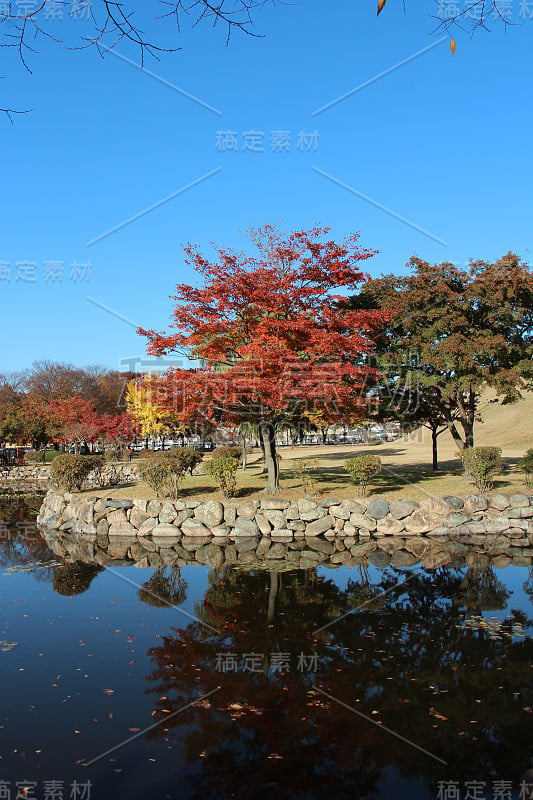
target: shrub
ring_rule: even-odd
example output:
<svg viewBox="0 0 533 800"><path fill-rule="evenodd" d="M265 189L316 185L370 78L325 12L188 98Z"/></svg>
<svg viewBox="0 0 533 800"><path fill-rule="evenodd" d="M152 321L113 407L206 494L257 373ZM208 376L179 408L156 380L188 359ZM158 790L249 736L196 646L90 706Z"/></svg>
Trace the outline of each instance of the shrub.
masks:
<svg viewBox="0 0 533 800"><path fill-rule="evenodd" d="M141 479L147 483L155 492L157 497L162 496L177 499L179 491L179 484L188 471L192 472L194 468L202 459L201 455L191 448L176 448L171 450L154 452L143 462L139 465L138 469Z"/></svg>
<svg viewBox="0 0 533 800"><path fill-rule="evenodd" d="M367 492L367 487L372 478L380 473L382 469L381 459L377 456L371 455L363 455L344 461L344 467L358 488L359 494L363 497Z"/></svg>
<svg viewBox="0 0 533 800"><path fill-rule="evenodd" d="M26 453L24 455L24 462L29 465L46 463L50 463L57 457L61 454L59 450L47 450L45 451L37 451Z"/></svg>
<svg viewBox="0 0 533 800"><path fill-rule="evenodd" d="M311 470L316 470L319 465L318 459L301 459L295 463L295 471L305 492L307 493L311 493L315 487L315 483L309 472Z"/></svg>
<svg viewBox="0 0 533 800"><path fill-rule="evenodd" d="M236 446L224 446L222 447L217 447L213 452L212 459L225 458L233 458L240 462L241 458L242 452L241 448Z"/></svg>
<svg viewBox="0 0 533 800"><path fill-rule="evenodd" d="M237 448L228 448L216 449L212 458L206 465L206 472L215 479L222 491L225 497L231 497L235 496L236 482L236 475L239 464L239 458L240 450Z"/></svg>
<svg viewBox="0 0 533 800"><path fill-rule="evenodd" d="M103 461L103 456L86 456L66 454L60 454L55 458L51 464L51 475L57 481L60 486L68 491L79 491L91 472L95 471L97 483L99 482Z"/></svg>
<svg viewBox="0 0 533 800"><path fill-rule="evenodd" d="M533 448L527 449L527 451L521 460L520 460L518 465L520 470L524 472L525 476L525 483L528 488L533 487Z"/></svg>
<svg viewBox="0 0 533 800"><path fill-rule="evenodd" d="M501 448L497 447L476 447L462 450L458 454L467 475L479 491L484 492L493 488L493 478L497 475L501 474L503 466L502 454Z"/></svg>

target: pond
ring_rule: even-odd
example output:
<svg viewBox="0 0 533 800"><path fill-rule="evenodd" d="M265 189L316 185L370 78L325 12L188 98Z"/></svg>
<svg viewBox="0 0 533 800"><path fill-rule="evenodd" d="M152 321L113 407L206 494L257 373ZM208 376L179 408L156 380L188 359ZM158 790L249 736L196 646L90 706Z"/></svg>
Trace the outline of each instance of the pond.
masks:
<svg viewBox="0 0 533 800"><path fill-rule="evenodd" d="M533 572L525 567L499 568L485 559L459 558L430 570L421 566L331 565L296 570L286 563L279 571L246 564L211 568L190 563L136 569L122 558L99 565L86 554L74 563L65 563L52 533L38 530L34 522L36 502L3 504L0 532L0 658L2 685L0 716L0 798L32 797L40 800L130 798L404 798L443 800L454 798L524 798L531 783L533 762L532 604Z"/></svg>

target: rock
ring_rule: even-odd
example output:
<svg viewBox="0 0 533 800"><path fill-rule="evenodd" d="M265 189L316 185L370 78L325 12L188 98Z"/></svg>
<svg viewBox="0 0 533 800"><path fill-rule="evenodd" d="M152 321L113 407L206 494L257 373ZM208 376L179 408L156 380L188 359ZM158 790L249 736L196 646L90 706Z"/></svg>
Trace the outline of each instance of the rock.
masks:
<svg viewBox="0 0 533 800"><path fill-rule="evenodd" d="M146 555L135 561L134 566L134 567L144 569L149 567L149 559L148 555Z"/></svg>
<svg viewBox="0 0 533 800"><path fill-rule="evenodd" d="M260 533L259 527L251 518L243 516L238 516L235 525L235 534L238 536L258 536Z"/></svg>
<svg viewBox="0 0 533 800"><path fill-rule="evenodd" d="M379 568L387 568L390 564L390 556L386 553L378 549L368 554L368 562L373 565Z"/></svg>
<svg viewBox="0 0 533 800"><path fill-rule="evenodd" d="M249 552L240 552L238 555L238 562L243 565L252 566L257 564L257 559L255 553Z"/></svg>
<svg viewBox="0 0 533 800"><path fill-rule="evenodd" d="M155 567L159 567L163 565L162 559L161 558L159 554L154 552L155 553L149 553L148 555L148 559L150 566Z"/></svg>
<svg viewBox="0 0 533 800"><path fill-rule="evenodd" d="M230 535L231 530L229 526L223 525L219 525L211 529L212 536L221 537L226 537Z"/></svg>
<svg viewBox="0 0 533 800"><path fill-rule="evenodd" d="M305 532L307 536L314 536L319 535L327 531L332 528L335 522L334 517L328 515L312 522L308 525Z"/></svg>
<svg viewBox="0 0 533 800"><path fill-rule="evenodd" d="M180 546L190 554L197 550L199 548L203 546L212 542L212 536L185 536L180 542Z"/></svg>
<svg viewBox="0 0 533 800"><path fill-rule="evenodd" d="M130 544L129 550L129 554L132 559L137 562L142 558L147 557L147 552L142 546L138 540Z"/></svg>
<svg viewBox="0 0 533 800"><path fill-rule="evenodd" d="M146 513L151 517L158 517L159 513L161 509L162 503L157 500L150 500L147 504Z"/></svg>
<svg viewBox="0 0 533 800"><path fill-rule="evenodd" d="M237 513L237 506L233 503L224 503L224 522L230 526L234 526L235 524Z"/></svg>
<svg viewBox="0 0 533 800"><path fill-rule="evenodd" d="M110 512L106 516L107 520L110 525L116 523L124 523L128 522L125 510L121 508Z"/></svg>
<svg viewBox="0 0 533 800"><path fill-rule="evenodd" d="M133 501L128 499L107 499L105 507L107 508L122 509L124 510L133 508Z"/></svg>
<svg viewBox="0 0 533 800"><path fill-rule="evenodd" d="M109 543L107 549L107 553L110 558L117 559L125 559L130 548L138 540L125 536L109 536Z"/></svg>
<svg viewBox="0 0 533 800"><path fill-rule="evenodd" d="M274 543L268 551L268 559L284 559L287 555L287 550L286 546L281 543Z"/></svg>
<svg viewBox="0 0 533 800"><path fill-rule="evenodd" d="M450 507L445 500L434 496L426 497L420 500L420 508L428 513L442 515L449 513Z"/></svg>
<svg viewBox="0 0 533 800"><path fill-rule="evenodd" d="M411 538L407 539L404 546L406 550L412 554L419 559L430 550L432 546L430 542L426 539L421 537Z"/></svg>
<svg viewBox="0 0 533 800"><path fill-rule="evenodd" d="M262 538L259 543L256 549L256 554L259 559L264 558L270 550L271 544L271 540L268 538Z"/></svg>
<svg viewBox="0 0 533 800"><path fill-rule="evenodd" d="M390 515L388 515L384 518L379 520L377 524L377 532L387 535L396 535L405 530L405 526L404 522L394 518Z"/></svg>
<svg viewBox="0 0 533 800"><path fill-rule="evenodd" d="M283 529L273 529L271 532L271 539L274 541L280 541L278 540L287 541L292 541L293 537L293 531L287 528Z"/></svg>
<svg viewBox="0 0 533 800"><path fill-rule="evenodd" d="M498 569L504 569L511 564L511 558L506 555L497 555L492 561L493 565Z"/></svg>
<svg viewBox="0 0 533 800"><path fill-rule="evenodd" d="M253 520L256 514L259 505L258 501L254 500L250 500L237 506L237 513L238 517Z"/></svg>
<svg viewBox="0 0 533 800"><path fill-rule="evenodd" d="M295 520L287 523L287 528L293 531L305 532L306 526L304 521L300 520Z"/></svg>
<svg viewBox="0 0 533 800"><path fill-rule="evenodd" d="M391 557L391 565L398 567L409 567L413 566L418 563L419 559L411 553L403 549L399 549L394 552Z"/></svg>
<svg viewBox="0 0 533 800"><path fill-rule="evenodd" d="M202 523L195 521L192 519L186 519L181 526L181 530L184 535L193 537L200 536L210 536L210 532L208 528Z"/></svg>
<svg viewBox="0 0 533 800"><path fill-rule="evenodd" d="M178 511L176 518L173 521L173 525L180 527L187 520L192 518L195 512L191 509L183 509Z"/></svg>
<svg viewBox="0 0 533 800"><path fill-rule="evenodd" d="M433 515L420 509L420 510L413 512L413 514L405 519L405 527L407 531L418 533L425 533L438 526L441 519L435 515Z"/></svg>
<svg viewBox="0 0 533 800"><path fill-rule="evenodd" d="M511 527L511 523L509 519L505 517L485 517L485 525L487 533L499 533L507 530Z"/></svg>
<svg viewBox="0 0 533 800"><path fill-rule="evenodd" d="M177 512L172 502L165 502L162 506L158 516L160 523L171 523L175 520L177 516Z"/></svg>
<svg viewBox="0 0 533 800"><path fill-rule="evenodd" d="M254 551L258 545L259 539L256 537L250 536L245 537L239 537L235 539L235 546L238 552L247 552Z"/></svg>
<svg viewBox="0 0 533 800"><path fill-rule="evenodd" d="M489 496L489 507L494 508L498 510L504 510L510 506L510 502L508 497L500 493L496 493Z"/></svg>
<svg viewBox="0 0 533 800"><path fill-rule="evenodd" d="M271 511L265 510L263 515L271 524L274 529L282 529L286 528L287 522L286 517L283 511L275 510Z"/></svg>
<svg viewBox="0 0 533 800"><path fill-rule="evenodd" d="M305 540L306 546L310 548L319 552L327 555L333 553L335 549L333 544L332 544L326 540L319 537L311 537Z"/></svg>
<svg viewBox="0 0 533 800"><path fill-rule="evenodd" d="M419 508L419 504L413 500L405 499L397 499L390 502L390 515L394 518L398 520L402 519L411 514Z"/></svg>
<svg viewBox="0 0 533 800"><path fill-rule="evenodd" d="M518 493L511 495L510 500L510 504L512 508L523 508L529 506L529 501L528 497L523 494Z"/></svg>
<svg viewBox="0 0 533 800"><path fill-rule="evenodd" d="M377 526L375 519L371 517L366 515L362 515L354 511L350 516L350 524L354 526L357 529L359 529L359 535L361 535L361 529L371 531L375 531Z"/></svg>
<svg viewBox="0 0 533 800"><path fill-rule="evenodd" d="M308 511L304 511L300 512L301 520L308 522L314 521L318 519L322 518L326 516L325 510L317 507Z"/></svg>
<svg viewBox="0 0 533 800"><path fill-rule="evenodd" d="M267 511L284 510L288 508L290 504L289 500L274 498L265 498L261 500L260 505L261 511Z"/></svg>
<svg viewBox="0 0 533 800"><path fill-rule="evenodd" d="M136 528L139 529L141 526L149 517L141 508L136 505L134 505L130 512L129 522Z"/></svg>
<svg viewBox="0 0 533 800"><path fill-rule="evenodd" d="M461 510L464 506L464 502L462 498L455 496L444 495L442 499L452 508L455 510Z"/></svg>
<svg viewBox="0 0 533 800"><path fill-rule="evenodd" d="M464 500L464 510L468 513L472 513L478 511L485 511L488 507L488 502L487 498L483 495L473 495L467 496Z"/></svg>
<svg viewBox="0 0 533 800"><path fill-rule="evenodd" d="M350 510L345 507L342 504L337 506L332 506L329 508L329 512L334 518L342 520L346 520L346 521L350 519Z"/></svg>
<svg viewBox="0 0 533 800"><path fill-rule="evenodd" d="M187 500L185 503L185 508L195 510L200 504L201 506L201 502L197 500Z"/></svg>
<svg viewBox="0 0 533 800"><path fill-rule="evenodd" d="M206 565L212 568L217 568L222 566L224 562L224 556L222 548L215 544L207 544L196 551L195 557L198 562Z"/></svg>
<svg viewBox="0 0 533 800"><path fill-rule="evenodd" d="M144 499L135 499L134 498L133 503L134 508L138 508L141 512L146 513L147 509L148 501Z"/></svg>
<svg viewBox="0 0 533 800"><path fill-rule="evenodd" d="M224 507L219 501L213 500L209 500L194 509L194 517L209 528L214 528L220 525L224 519Z"/></svg>
<svg viewBox="0 0 533 800"><path fill-rule="evenodd" d="M370 501L367 507L366 514L373 519L378 520L386 517L389 512L389 505L387 501L381 498L377 498Z"/></svg>
<svg viewBox="0 0 533 800"><path fill-rule="evenodd" d="M296 504L292 504L287 508L286 512L286 518L290 521L295 520L300 520L300 512L298 507Z"/></svg>
<svg viewBox="0 0 533 800"><path fill-rule="evenodd" d="M449 563L450 559L450 554L445 552L429 552L423 556L422 560L422 564L425 569L436 569Z"/></svg>
<svg viewBox="0 0 533 800"><path fill-rule="evenodd" d="M332 506L341 504L341 500L333 497L329 497L331 498L324 498L324 499L320 501L319 506L322 508L328 509Z"/></svg>
<svg viewBox="0 0 533 800"><path fill-rule="evenodd" d="M264 514L258 512L255 517L255 522L260 530L261 534L265 536L269 534L271 530L271 526L270 523Z"/></svg>
<svg viewBox="0 0 533 800"><path fill-rule="evenodd" d="M132 539L137 536L137 529L135 528L126 520L126 521L115 522L110 525L109 530L109 535L110 539L114 536L128 536Z"/></svg>
<svg viewBox="0 0 533 800"><path fill-rule="evenodd" d="M318 508L318 504L314 501L310 500L306 498L300 498L298 501L298 508L300 513L310 511Z"/></svg>
<svg viewBox="0 0 533 800"><path fill-rule="evenodd" d="M446 514L442 517L441 524L446 527L454 527L465 524L469 519L469 515L459 511L453 511Z"/></svg>
<svg viewBox="0 0 533 800"><path fill-rule="evenodd" d="M138 543L142 546L144 550L151 552L155 552L157 548L151 539L144 538L138 535Z"/></svg>
<svg viewBox="0 0 533 800"><path fill-rule="evenodd" d="M98 522L96 529L97 536L107 535L109 530L109 524L107 520L103 519Z"/></svg>
<svg viewBox="0 0 533 800"><path fill-rule="evenodd" d="M158 524L156 518L147 518L138 529L138 536L146 536L151 534L154 527Z"/></svg>

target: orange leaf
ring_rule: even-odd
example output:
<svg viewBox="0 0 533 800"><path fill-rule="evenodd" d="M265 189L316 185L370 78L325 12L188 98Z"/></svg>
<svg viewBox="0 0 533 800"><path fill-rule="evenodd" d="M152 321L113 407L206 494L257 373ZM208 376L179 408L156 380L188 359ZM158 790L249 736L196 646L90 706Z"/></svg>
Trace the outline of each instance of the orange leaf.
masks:
<svg viewBox="0 0 533 800"><path fill-rule="evenodd" d="M386 0L378 0L377 14L379 17L379 15L385 6L386 2Z"/></svg>
<svg viewBox="0 0 533 800"><path fill-rule="evenodd" d="M453 57L455 55L456 47L456 43L454 38L451 38L450 43L450 49Z"/></svg>

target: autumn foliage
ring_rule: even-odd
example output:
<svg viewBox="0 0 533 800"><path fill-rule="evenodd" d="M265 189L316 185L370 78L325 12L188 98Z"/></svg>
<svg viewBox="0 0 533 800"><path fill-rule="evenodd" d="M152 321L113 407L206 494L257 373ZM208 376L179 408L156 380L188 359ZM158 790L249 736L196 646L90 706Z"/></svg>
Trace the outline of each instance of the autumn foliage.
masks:
<svg viewBox="0 0 533 800"><path fill-rule="evenodd" d="M329 419L341 420L346 409L362 411L367 377L371 370L364 361L371 349L373 332L386 316L382 312L353 310L340 303L345 293L354 291L366 280L358 265L374 255L374 251L358 247L356 234L339 243L327 238L328 228L316 228L283 235L269 225L249 233L255 251L253 255L217 248L215 261L208 260L195 246L185 247L186 263L197 271L203 284L199 287L183 284L177 286L171 332L160 333L153 330L140 330L148 339L148 351L155 356L177 350L200 362L201 367L192 370L176 369L152 381L153 402L173 410L181 420L208 418L227 422L254 421L260 428L269 475L268 490L274 492L279 488L273 427L288 414L304 416L326 408Z"/></svg>

